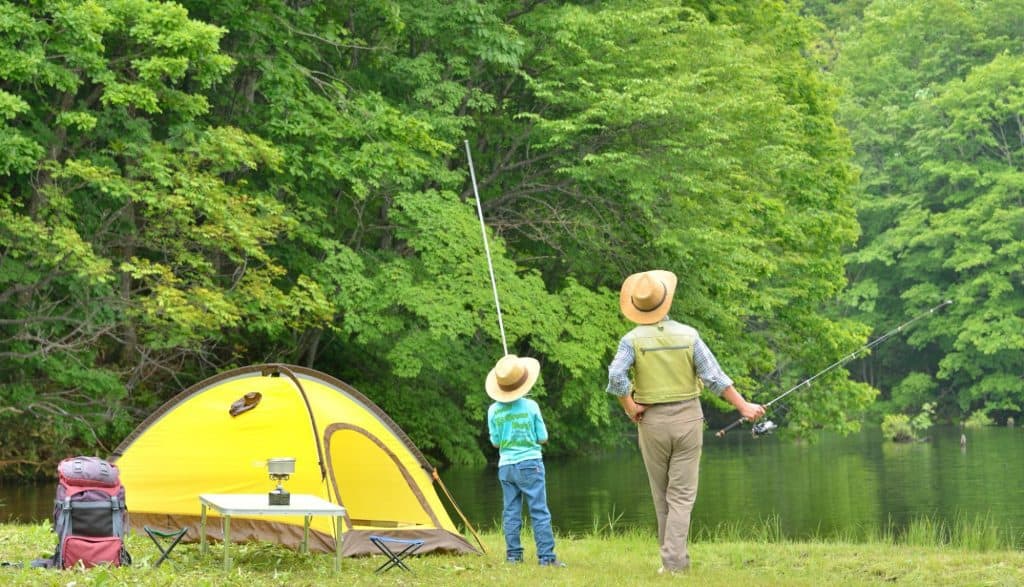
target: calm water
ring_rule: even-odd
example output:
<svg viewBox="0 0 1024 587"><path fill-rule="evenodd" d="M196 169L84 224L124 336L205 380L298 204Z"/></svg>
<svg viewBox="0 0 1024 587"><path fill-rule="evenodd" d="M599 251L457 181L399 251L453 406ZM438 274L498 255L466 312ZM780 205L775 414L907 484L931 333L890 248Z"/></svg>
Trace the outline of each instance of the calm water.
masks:
<svg viewBox="0 0 1024 587"><path fill-rule="evenodd" d="M849 437L824 434L813 444L798 444L772 437L753 440L748 433L736 431L722 439L706 434L698 497L691 526L694 533L724 524L749 524L777 517L784 535L791 538L824 537L884 528L903 529L909 521L927 516L953 523L960 517L990 516L1001 528L1024 530L1024 429L991 428L967 431L968 446L961 451L959 428L933 428L931 442L906 445L882 442L877 427ZM547 461L549 503L557 530L564 532L585 532L610 525L656 528L645 471L637 449L587 460ZM496 528L500 519L501 495L495 468L441 471L441 477L475 527Z"/></svg>
<svg viewBox="0 0 1024 587"><path fill-rule="evenodd" d="M906 445L882 443L877 428L846 438L824 433L815 444L798 444L772 437L756 440L737 430L722 440L706 435L698 499L692 519L694 533L723 524L749 524L777 517L784 535L794 538L831 535L889 527L901 530L908 521L926 516L954 523L958 517L990 516L1002 528L1024 530L1024 429L991 428L968 431L968 446L962 451L957 428L933 429L931 442ZM656 528L643 465L635 448L599 457L567 461L547 460L549 502L557 531L564 533L582 533L610 526ZM494 467L442 470L440 476L476 529L494 529L500 520L501 496ZM33 521L49 519L55 486L47 484L39 486L0 486L0 521Z"/></svg>

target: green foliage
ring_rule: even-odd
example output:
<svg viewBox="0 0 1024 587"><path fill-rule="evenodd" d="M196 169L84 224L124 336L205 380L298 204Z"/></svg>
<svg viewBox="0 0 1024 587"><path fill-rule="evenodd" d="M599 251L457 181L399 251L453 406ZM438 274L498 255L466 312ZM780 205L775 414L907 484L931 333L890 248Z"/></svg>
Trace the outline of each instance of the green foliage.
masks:
<svg viewBox="0 0 1024 587"><path fill-rule="evenodd" d="M987 413L981 410L979 410L970 414L964 422L964 428L980 428L994 425L995 423Z"/></svg>
<svg viewBox="0 0 1024 587"><path fill-rule="evenodd" d="M884 438L896 442L907 442L914 439L913 430L910 424L910 417L904 414L888 414L884 416L881 426L881 431Z"/></svg>
<svg viewBox="0 0 1024 587"><path fill-rule="evenodd" d="M1024 106L1024 55L1019 42L1023 3L1015 2L962 2L954 0L931 0L927 2L875 2L865 10L863 21L844 34L835 72L849 89L841 110L843 122L850 128L862 174L859 214L864 231L861 247L850 255L851 298L862 320L873 323L896 321L947 298L955 302L943 314L914 329L905 342L871 365L875 383L900 404L898 383L910 373L927 373L937 381L932 399L939 402L939 411L955 419L979 409L1019 413L1024 399L1024 383L1019 376L1024 327L1024 258L1020 244L1024 221L1020 198L1024 169L1020 162L1024 153L1019 114Z"/></svg>
<svg viewBox="0 0 1024 587"><path fill-rule="evenodd" d="M153 403L176 392L181 373L223 343L248 332L281 332L285 323L300 324L330 306L307 280L285 280L286 270L271 258L265 247L297 226L280 202L249 181L254 169L276 169L282 160L276 146L230 125L211 126L197 119L209 111L208 93L234 64L218 47L224 29L190 19L181 5L144 0L83 3L38 2L16 7L4 2L0 12L1 106L12 136L33 148L19 150L0 165L10 176L0 197L0 299L5 300L0 341L5 386L0 392L0 405L21 416L29 429L49 432L45 437L22 436L4 444L4 455L42 464L70 451L110 450Z"/></svg>
<svg viewBox="0 0 1024 587"><path fill-rule="evenodd" d="M889 397L875 403L871 408L871 412L877 414L885 414L893 412L909 412L917 409L935 396L939 386L932 376L925 373L911 373L890 390Z"/></svg>
<svg viewBox="0 0 1024 587"><path fill-rule="evenodd" d="M911 427L918 436L930 429L933 424L932 418L934 411L934 403L926 403L921 406L921 410L911 418L910 423Z"/></svg>
<svg viewBox="0 0 1024 587"><path fill-rule="evenodd" d="M932 417L935 406L931 403L925 403L917 414L910 416L906 414L887 414L883 417L881 431L884 438L896 442L907 442L921 440L924 434L933 424Z"/></svg>
<svg viewBox="0 0 1024 587"><path fill-rule="evenodd" d="M502 121L485 128L508 137L479 157L499 195L484 208L508 227L509 245L534 259L546 276L570 273L614 291L625 274L651 267L671 268L682 276L673 317L697 325L744 389L787 366L786 376L770 383L782 386L826 365L821 356L838 356L862 343L856 323L834 323L821 315L821 304L843 287L838 252L857 235L847 190L853 175L843 160L849 153L845 138L832 119L833 101L829 88L798 50L810 35L797 16L777 4L747 11L714 5L714 17L668 3L609 3L600 9L549 5L522 17L532 43L518 126ZM844 385L837 393L797 399L814 418L799 419L799 426L855 427L848 418L864 407L873 394ZM549 195L541 202L532 196L538 191ZM521 167L508 163L519 159L530 163ZM773 388L757 394L769 398Z"/></svg>
<svg viewBox="0 0 1024 587"><path fill-rule="evenodd" d="M112 447L134 423L184 387L232 365L269 361L303 363L350 382L384 408L429 455L449 462L478 463L492 456L486 441L484 377L506 350L541 359L543 378L533 392L545 410L555 454L593 450L623 442L629 429L604 391L607 363L626 325L615 305L621 279L636 270L667 267L682 277L672 316L697 326L746 395L763 400L863 344L868 329L830 308L844 284L841 253L856 240L849 141L836 122L837 91L810 53L815 24L787 3L553 2L357 0L353 2L97 0L78 2L0 3L0 301L0 418L24 417L45 447L33 461L52 461L54 449ZM837 372L791 402L792 428L852 430L876 391ZM469 137L504 322L500 329L463 144ZM73 422L42 442L57 404ZM1014 254L1003 233L994 231L992 255ZM977 84L1012 87L1013 78L991 75ZM0 446L0 459L27 448L25 443ZM885 283L857 295L885 295ZM994 332L987 322L969 332ZM978 265L956 256L965 271Z"/></svg>

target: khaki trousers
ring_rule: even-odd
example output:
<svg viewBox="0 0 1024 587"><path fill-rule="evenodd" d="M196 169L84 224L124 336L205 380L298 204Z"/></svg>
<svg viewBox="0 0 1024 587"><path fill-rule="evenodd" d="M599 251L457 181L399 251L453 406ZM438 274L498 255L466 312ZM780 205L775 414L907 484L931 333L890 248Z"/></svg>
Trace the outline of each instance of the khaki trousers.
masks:
<svg viewBox="0 0 1024 587"><path fill-rule="evenodd" d="M638 426L638 442L648 476L657 519L660 550L663 567L669 572L687 569L690 563L687 544L692 510L698 490L699 466L703 441L703 416L699 398L681 402L648 405Z"/></svg>

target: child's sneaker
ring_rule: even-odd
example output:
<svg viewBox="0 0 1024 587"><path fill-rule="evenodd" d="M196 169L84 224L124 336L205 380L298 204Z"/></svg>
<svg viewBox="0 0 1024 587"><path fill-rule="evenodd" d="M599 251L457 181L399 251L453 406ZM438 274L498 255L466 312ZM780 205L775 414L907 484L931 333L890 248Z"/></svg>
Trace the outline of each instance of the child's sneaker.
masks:
<svg viewBox="0 0 1024 587"><path fill-rule="evenodd" d="M566 563L562 562L561 560L555 559L548 559L546 560L540 560L539 563L540 566L549 566L563 568L567 567Z"/></svg>
<svg viewBox="0 0 1024 587"><path fill-rule="evenodd" d="M523 558L507 557L505 562L509 564L518 564L523 562Z"/></svg>

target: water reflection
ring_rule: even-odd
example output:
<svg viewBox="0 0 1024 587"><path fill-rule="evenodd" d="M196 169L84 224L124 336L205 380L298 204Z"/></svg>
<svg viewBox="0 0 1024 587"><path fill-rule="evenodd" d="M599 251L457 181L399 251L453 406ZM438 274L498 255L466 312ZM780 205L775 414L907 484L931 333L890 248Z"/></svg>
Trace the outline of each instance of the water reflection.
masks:
<svg viewBox="0 0 1024 587"><path fill-rule="evenodd" d="M55 482L50 484L16 485L0 484L0 522L31 522L48 519L52 516L56 487Z"/></svg>
<svg viewBox="0 0 1024 587"><path fill-rule="evenodd" d="M699 494L693 517L693 532L711 531L723 525L733 527L776 519L783 534L789 538L877 536L886 532L902 532L910 521L928 516L951 527L959 520L989 517L1005 530L1024 528L1024 467L1008 465L1021 459L1021 430L993 428L969 431L970 442L966 450L961 450L959 428L934 428L930 443L897 444L883 442L877 428L848 437L824 433L813 443L795 443L775 437L756 439L742 433L718 439L709 434L705 439ZM590 459L547 462L549 500L556 527L563 533L584 533L612 526L619 529L631 526L653 530L656 526L642 461L634 449ZM494 468L442 471L442 477L475 527L497 528L502 502Z"/></svg>
<svg viewBox="0 0 1024 587"><path fill-rule="evenodd" d="M725 507L718 505L719 498L706 495L699 499L700 517L696 520L710 529L721 523L744 524L777 517L784 535L793 537L826 536L871 525L878 518L879 504L868 496L879 484L878 474L869 464L871 458L848 439L824 435L816 444L794 443L777 439L748 440L729 449L706 451L702 471L702 492L725 496Z"/></svg>

